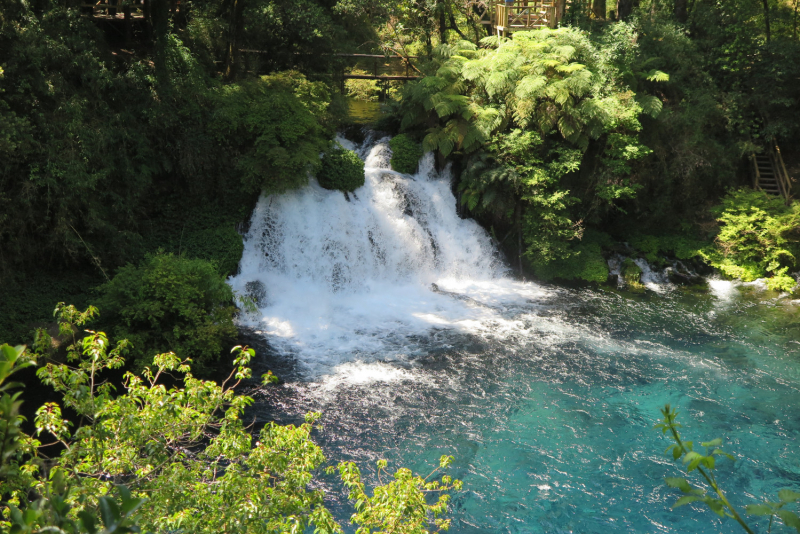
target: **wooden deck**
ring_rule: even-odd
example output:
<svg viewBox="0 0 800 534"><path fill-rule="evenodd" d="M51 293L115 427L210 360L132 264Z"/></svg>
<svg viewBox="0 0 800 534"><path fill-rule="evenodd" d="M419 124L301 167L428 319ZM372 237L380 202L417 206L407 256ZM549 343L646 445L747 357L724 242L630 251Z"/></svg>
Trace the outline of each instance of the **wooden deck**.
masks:
<svg viewBox="0 0 800 534"><path fill-rule="evenodd" d="M563 17L566 7L566 0L514 0L512 1L497 1L492 3L490 19L493 29L493 33L498 36L507 36L516 31L527 31L544 28L555 28Z"/></svg>

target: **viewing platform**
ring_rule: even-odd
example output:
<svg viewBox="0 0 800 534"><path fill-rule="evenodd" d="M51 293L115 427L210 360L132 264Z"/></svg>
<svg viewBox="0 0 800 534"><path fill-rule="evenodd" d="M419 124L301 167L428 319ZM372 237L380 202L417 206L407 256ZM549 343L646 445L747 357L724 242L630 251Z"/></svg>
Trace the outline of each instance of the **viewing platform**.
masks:
<svg viewBox="0 0 800 534"><path fill-rule="evenodd" d="M486 14L481 17L482 24L490 24L494 35L507 37L515 31L526 31L544 28L555 28L564 15L566 7L566 0L515 0L492 2L486 5Z"/></svg>

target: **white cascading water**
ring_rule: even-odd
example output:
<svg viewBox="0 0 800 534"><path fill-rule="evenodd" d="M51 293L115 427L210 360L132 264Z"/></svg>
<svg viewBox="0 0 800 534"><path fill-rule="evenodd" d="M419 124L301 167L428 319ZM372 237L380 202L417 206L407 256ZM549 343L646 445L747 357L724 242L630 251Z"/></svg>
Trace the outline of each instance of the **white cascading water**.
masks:
<svg viewBox="0 0 800 534"><path fill-rule="evenodd" d="M315 181L298 191L261 198L253 214L238 275L228 281L237 293L256 295L259 312L242 318L242 323L261 332L276 350L295 357L309 377L327 374L346 363L413 360L416 348L423 346L428 338L454 332L477 334L503 331L509 306L524 305L547 294L541 287L512 280L486 232L476 222L459 218L448 172L436 173L431 154L424 156L414 177L390 171L388 137L363 147L361 155L365 162L365 185L349 195L321 188ZM346 140L338 140L349 148L356 148Z"/></svg>

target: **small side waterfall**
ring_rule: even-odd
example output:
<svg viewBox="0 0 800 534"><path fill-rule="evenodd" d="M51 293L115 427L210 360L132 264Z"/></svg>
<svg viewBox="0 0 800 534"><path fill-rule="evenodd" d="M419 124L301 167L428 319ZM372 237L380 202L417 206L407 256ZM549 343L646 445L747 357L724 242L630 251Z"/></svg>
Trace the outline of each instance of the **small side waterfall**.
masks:
<svg viewBox="0 0 800 534"><path fill-rule="evenodd" d="M498 313L496 305L543 294L536 285L518 283L505 277L506 269L485 231L475 221L458 218L449 172L436 173L432 154L425 155L414 177L390 171L388 137L357 147L343 139L339 142L358 150L365 163L365 185L348 196L319 187L315 181L301 190L260 199L252 217L239 274L230 280L233 289L243 294L257 290L259 313L244 319L249 326L261 330L275 348L295 355L312 375L349 360L405 358L424 337L439 329L478 331Z"/></svg>

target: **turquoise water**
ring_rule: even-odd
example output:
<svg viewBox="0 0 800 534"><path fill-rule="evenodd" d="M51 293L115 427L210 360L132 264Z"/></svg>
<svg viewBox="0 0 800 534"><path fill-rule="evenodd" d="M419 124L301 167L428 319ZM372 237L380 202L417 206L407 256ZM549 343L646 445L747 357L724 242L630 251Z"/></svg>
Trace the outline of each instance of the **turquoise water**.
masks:
<svg viewBox="0 0 800 534"><path fill-rule="evenodd" d="M717 294L676 290L638 295L606 290L549 288L547 296L504 309L495 330L474 335L449 329L434 330L416 339L408 358L354 358L325 375L306 380L299 375L258 398L257 415L291 422L307 410L322 410L324 429L315 436L332 461L355 460L372 476L374 461L385 457L393 467L406 466L427 474L443 453L456 457L450 472L464 481L464 490L453 497L451 533L737 533L738 525L721 519L697 504L670 510L678 494L663 484L663 478L683 471L662 453L670 442L653 428L665 403L678 407L685 437L697 441L720 437L739 461L719 461L717 477L733 503L739 506L776 495L784 486L800 491L800 316L795 306L768 293L725 285ZM345 525L350 513L341 494L333 491L330 503ZM751 521L759 531L766 532L765 524Z"/></svg>

